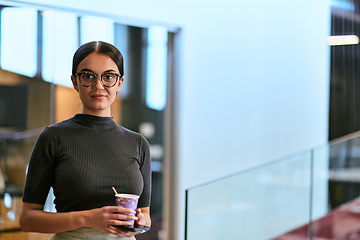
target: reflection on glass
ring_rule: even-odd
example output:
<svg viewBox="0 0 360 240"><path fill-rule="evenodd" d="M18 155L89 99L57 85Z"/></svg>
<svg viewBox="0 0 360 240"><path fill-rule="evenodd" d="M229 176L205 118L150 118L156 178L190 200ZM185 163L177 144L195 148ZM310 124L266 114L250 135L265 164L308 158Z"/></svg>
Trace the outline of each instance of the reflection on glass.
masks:
<svg viewBox="0 0 360 240"><path fill-rule="evenodd" d="M148 28L148 37L147 60L147 66L146 70L147 74L146 79L146 103L148 107L156 110L160 110L164 109L166 102L166 92L167 70L167 32L166 28L158 26Z"/></svg>
<svg viewBox="0 0 360 240"><path fill-rule="evenodd" d="M43 22L43 36L42 40L43 44L42 55L42 78L46 81L72 88L71 78L70 80L72 62L68 59L71 59L78 46L78 31L77 16L73 14L54 11L44 11L42 16Z"/></svg>
<svg viewBox="0 0 360 240"><path fill-rule="evenodd" d="M1 52L0 56L1 60L1 68L8 71L31 77L35 76L37 72L37 31L38 33L37 25L38 13L36 9L28 8L6 7L1 12Z"/></svg>
<svg viewBox="0 0 360 240"><path fill-rule="evenodd" d="M321 216L314 216L312 224L312 235L313 239L319 238L326 239L360 239L360 154L360 137L355 137L355 138L329 145L328 147L328 174L322 176L328 181L328 209ZM321 161L323 160L317 156L318 154L314 156L314 162ZM319 201L316 195L314 195L314 201ZM320 151L316 150L315 153Z"/></svg>
<svg viewBox="0 0 360 240"><path fill-rule="evenodd" d="M83 44L92 41L102 41L114 44L114 21L110 19L106 18L97 17L91 16L85 16L80 18L80 38L81 44Z"/></svg>

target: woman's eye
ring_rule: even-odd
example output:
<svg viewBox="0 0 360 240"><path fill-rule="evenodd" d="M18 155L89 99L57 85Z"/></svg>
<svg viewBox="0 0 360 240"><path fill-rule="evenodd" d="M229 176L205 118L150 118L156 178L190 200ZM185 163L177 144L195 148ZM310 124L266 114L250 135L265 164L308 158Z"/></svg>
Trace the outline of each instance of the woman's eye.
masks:
<svg viewBox="0 0 360 240"><path fill-rule="evenodd" d="M115 76L112 74L105 74L103 77L104 79L109 80L113 79Z"/></svg>
<svg viewBox="0 0 360 240"><path fill-rule="evenodd" d="M93 79L94 78L92 74L83 74L83 78L86 79Z"/></svg>

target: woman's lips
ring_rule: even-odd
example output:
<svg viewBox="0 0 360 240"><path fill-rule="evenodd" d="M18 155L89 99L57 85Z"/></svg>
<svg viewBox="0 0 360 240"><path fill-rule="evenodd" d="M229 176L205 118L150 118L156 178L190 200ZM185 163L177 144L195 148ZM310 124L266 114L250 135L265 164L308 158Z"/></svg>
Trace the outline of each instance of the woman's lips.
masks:
<svg viewBox="0 0 360 240"><path fill-rule="evenodd" d="M97 100L101 100L107 97L105 96L107 95L101 94L95 94L91 96Z"/></svg>

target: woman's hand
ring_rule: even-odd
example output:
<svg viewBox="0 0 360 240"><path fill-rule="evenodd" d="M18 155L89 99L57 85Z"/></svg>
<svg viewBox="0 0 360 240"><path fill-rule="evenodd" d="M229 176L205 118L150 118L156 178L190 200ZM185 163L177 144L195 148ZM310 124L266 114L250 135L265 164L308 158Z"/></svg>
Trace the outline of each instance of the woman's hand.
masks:
<svg viewBox="0 0 360 240"><path fill-rule="evenodd" d="M151 221L149 213L150 210L149 207L144 207L146 208L139 208L136 210L135 225L142 226L146 226L150 227L151 223ZM121 237L131 237L138 234L145 232L145 231L136 232L126 231L119 229L111 225L108 227L111 228L112 231L108 231L109 233L117 235Z"/></svg>
<svg viewBox="0 0 360 240"><path fill-rule="evenodd" d="M149 207L145 208L138 208L136 211L135 225L140 226L146 226L150 227L151 223L151 222L149 214ZM111 229L117 233L108 232L117 235L121 237L131 237L138 234L143 233L142 231L134 232L121 230L113 226L110 226Z"/></svg>
<svg viewBox="0 0 360 240"><path fill-rule="evenodd" d="M148 223L145 217L145 215L146 214L142 213L141 208L138 208L136 211L136 215L138 218L138 220L136 220L136 224L140 226L148 226Z"/></svg>
<svg viewBox="0 0 360 240"><path fill-rule="evenodd" d="M151 221L149 211L150 213L150 208L148 207L144 207L146 208L138 208L136 211L136 215L138 218L139 219L135 221L136 225L140 226L145 226L150 227L151 225ZM137 232L136 233L136 234L140 234L146 232L144 229L143 231Z"/></svg>
<svg viewBox="0 0 360 240"><path fill-rule="evenodd" d="M128 231L119 230L121 229L113 226L119 225L123 225L127 226L133 224L127 220L136 220L139 218L136 216L130 216L125 214L135 213L133 210L119 206L108 206L96 209L89 210L89 214L86 220L85 226L90 227L96 229L103 230L112 234L124 237L130 237L136 234Z"/></svg>

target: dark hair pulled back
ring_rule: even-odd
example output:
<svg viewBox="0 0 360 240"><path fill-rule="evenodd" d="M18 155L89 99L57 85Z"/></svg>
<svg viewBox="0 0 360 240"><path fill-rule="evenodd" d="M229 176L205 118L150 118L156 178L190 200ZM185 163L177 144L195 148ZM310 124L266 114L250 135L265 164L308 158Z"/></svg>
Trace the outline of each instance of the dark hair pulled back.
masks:
<svg viewBox="0 0 360 240"><path fill-rule="evenodd" d="M75 75L76 73L77 68L81 61L82 61L89 55L93 53L103 54L111 58L117 66L122 77L124 74L123 57L120 51L114 46L112 44L100 41L92 41L94 42L89 42L82 45L78 48L73 57L72 71L72 75Z"/></svg>

